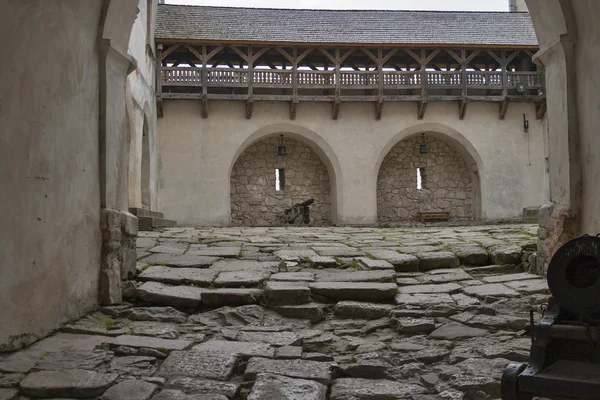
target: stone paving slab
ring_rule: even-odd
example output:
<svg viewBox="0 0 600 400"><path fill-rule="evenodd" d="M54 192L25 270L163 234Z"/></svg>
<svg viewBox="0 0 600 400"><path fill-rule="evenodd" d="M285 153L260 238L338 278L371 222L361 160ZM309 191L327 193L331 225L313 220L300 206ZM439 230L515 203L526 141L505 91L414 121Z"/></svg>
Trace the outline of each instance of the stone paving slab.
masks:
<svg viewBox="0 0 600 400"><path fill-rule="evenodd" d="M223 272L224 271L267 271L272 273L276 273L280 269L278 268L279 262L262 262L258 261L238 260L223 260L213 264L211 267L212 270Z"/></svg>
<svg viewBox="0 0 600 400"><path fill-rule="evenodd" d="M230 399L234 397L239 392L240 384L235 382L224 382L185 377L177 377L169 380L165 383L164 387L171 390L175 389L185 393L192 393L196 395L220 395Z"/></svg>
<svg viewBox="0 0 600 400"><path fill-rule="evenodd" d="M550 293L546 279L532 279L530 280L525 280L505 282L505 285L521 293L532 294L545 294L549 295Z"/></svg>
<svg viewBox="0 0 600 400"><path fill-rule="evenodd" d="M230 305L240 305L255 304L259 302L263 294L263 290L259 289L229 288L224 289L218 289L203 291L202 294L202 303L205 305L214 307Z"/></svg>
<svg viewBox="0 0 600 400"><path fill-rule="evenodd" d="M181 255L161 254L152 254L147 257L141 258L140 263L147 265L163 265L173 267L187 267L206 268L221 259L219 257L197 256L186 254ZM140 257L139 253L137 257Z"/></svg>
<svg viewBox="0 0 600 400"><path fill-rule="evenodd" d="M137 279L143 281L152 281L169 284L174 284L178 285L186 283L196 284L204 286L208 286L211 285L218 274L216 271L193 268L174 268L163 266L151 266L143 271L138 277Z"/></svg>
<svg viewBox="0 0 600 400"><path fill-rule="evenodd" d="M419 385L380 379L373 380L369 379L353 378L342 378L336 380L332 387L330 400L365 400L388 399L407 399L416 398L412 396L427 392L426 389Z"/></svg>
<svg viewBox="0 0 600 400"><path fill-rule="evenodd" d="M398 288L396 284L392 283L349 282L315 282L308 285L312 293L326 297L339 300L354 300L377 301L389 300L396 295Z"/></svg>
<svg viewBox="0 0 600 400"><path fill-rule="evenodd" d="M436 269L447 268L454 268L459 266L460 264L458 257L453 253L449 252L445 252L439 251L441 252L416 253L415 255L419 260L419 271L428 271Z"/></svg>
<svg viewBox="0 0 600 400"><path fill-rule="evenodd" d="M498 283L494 283L492 284L487 284L471 286L461 289L465 294L474 296L481 299L485 299L487 296L498 297L507 297L507 298L519 296L519 293L512 289L508 287Z"/></svg>
<svg viewBox="0 0 600 400"><path fill-rule="evenodd" d="M202 248L188 251L186 254L193 256L221 257L230 258L234 258L238 257L241 251L241 247L208 247L206 248Z"/></svg>
<svg viewBox="0 0 600 400"><path fill-rule="evenodd" d="M214 287L227 287L231 288L238 287L253 287L261 285L264 281L268 279L271 273L268 271L261 270L257 271L230 271L220 272L214 282Z"/></svg>
<svg viewBox="0 0 600 400"><path fill-rule="evenodd" d="M486 283L502 283L511 281L515 281L535 279L540 279L540 276L528 273L517 273L515 274L505 274L486 277L482 278L481 280Z"/></svg>
<svg viewBox="0 0 600 400"><path fill-rule="evenodd" d="M172 350L182 350L192 345L192 341L182 340L166 339L142 336L127 335L123 335L115 338L107 338L104 343L110 343L110 344L127 346L132 347L137 347L161 349Z"/></svg>
<svg viewBox="0 0 600 400"><path fill-rule="evenodd" d="M389 262L385 260L381 260L373 259L366 257L359 257L355 260L357 260L359 264L367 269L372 270L394 270L394 266Z"/></svg>
<svg viewBox="0 0 600 400"><path fill-rule="evenodd" d="M59 371L42 371L29 374L20 384L20 389L23 394L36 398L58 398L62 397L85 398L92 398L102 395L113 383L117 379L118 375L114 374L104 374L91 371L79 370L61 370Z"/></svg>
<svg viewBox="0 0 600 400"><path fill-rule="evenodd" d="M295 305L309 303L311 299L310 295L311 291L307 282L281 282L276 281L272 282L268 282L265 287L265 294L267 298L272 304L281 305Z"/></svg>
<svg viewBox="0 0 600 400"><path fill-rule="evenodd" d="M193 350L220 351L234 354L242 358L247 359L254 357L260 357L273 358L275 350L269 343L254 341L243 341L240 338L240 341L211 340L194 346Z"/></svg>
<svg viewBox="0 0 600 400"><path fill-rule="evenodd" d="M311 282L315 280L315 274L311 272L283 272L281 273L276 273L270 276L270 281L291 281L289 282L300 281Z"/></svg>
<svg viewBox="0 0 600 400"><path fill-rule="evenodd" d="M306 248L304 249L288 249L275 251L273 254L282 260L287 261L301 261L305 258L316 257L317 253L310 249Z"/></svg>
<svg viewBox="0 0 600 400"><path fill-rule="evenodd" d="M140 298L148 302L159 305L166 305L180 307L187 307L194 308L200 306L201 302L201 295L208 289L204 289L191 286L171 286L156 282L146 282L137 289Z"/></svg>
<svg viewBox="0 0 600 400"><path fill-rule="evenodd" d="M172 351L158 370L157 375L162 377L169 378L187 377L209 379L220 381L225 381L229 379L233 372L238 360L237 354L231 352L220 350L213 350L197 349L199 350L179 351Z"/></svg>
<svg viewBox="0 0 600 400"><path fill-rule="evenodd" d="M331 378L331 363L307 360L273 360L265 358L253 357L248 363L244 375L244 380L255 380L258 374L264 373L271 374L278 374L286 377L303 379L316 381L324 385L329 385Z"/></svg>
<svg viewBox="0 0 600 400"><path fill-rule="evenodd" d="M339 271L334 272L316 273L316 282L389 282L395 282L396 273L392 270L383 270L379 271L375 270L376 271L360 271L340 273Z"/></svg>
<svg viewBox="0 0 600 400"><path fill-rule="evenodd" d="M399 289L399 293L407 294L428 293L456 293L464 287L457 283L451 282L452 283L435 284L421 285L407 286L403 286Z"/></svg>
<svg viewBox="0 0 600 400"><path fill-rule="evenodd" d="M444 283L461 281L466 280L471 280L474 278L472 276L462 269L440 269L436 270L433 270L426 274L424 274L414 277L422 284L437 284Z"/></svg>
<svg viewBox="0 0 600 400"><path fill-rule="evenodd" d="M169 389L164 389L154 396L151 400L229 400L226 396L219 394L188 394L177 390Z"/></svg>
<svg viewBox="0 0 600 400"><path fill-rule="evenodd" d="M273 400L277 399L296 400L326 400L327 386L314 381L302 379L294 379L283 376L271 374L264 374L262 373L257 375L256 380L248 397L247 400Z"/></svg>

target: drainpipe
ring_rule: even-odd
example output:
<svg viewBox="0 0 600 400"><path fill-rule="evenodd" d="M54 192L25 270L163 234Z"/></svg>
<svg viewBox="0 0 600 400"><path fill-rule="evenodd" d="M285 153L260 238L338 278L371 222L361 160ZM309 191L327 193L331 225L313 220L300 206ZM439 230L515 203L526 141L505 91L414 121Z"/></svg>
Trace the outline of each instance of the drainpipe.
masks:
<svg viewBox="0 0 600 400"><path fill-rule="evenodd" d="M517 11L516 4L516 0L509 0L508 2L509 4L508 9L509 7L509 12L515 12Z"/></svg>

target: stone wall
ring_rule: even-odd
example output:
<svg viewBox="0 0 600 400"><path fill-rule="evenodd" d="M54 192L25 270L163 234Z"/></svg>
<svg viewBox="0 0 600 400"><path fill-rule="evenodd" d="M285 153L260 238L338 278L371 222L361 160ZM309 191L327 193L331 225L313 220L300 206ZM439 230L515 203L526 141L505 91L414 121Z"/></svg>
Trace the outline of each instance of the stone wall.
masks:
<svg viewBox="0 0 600 400"><path fill-rule="evenodd" d="M277 155L277 146L281 140L278 136L258 142L252 145L242 153L234 165L231 176L231 212L233 225L258 226L270 226L278 224L278 216L294 204L311 198L315 198L315 204L311 206L311 225L316 226L331 223L331 212L330 185L328 171L317 155L311 148L300 142L289 138L283 139L288 155L281 157ZM275 191L275 168L284 168L285 186L283 190Z"/></svg>
<svg viewBox="0 0 600 400"><path fill-rule="evenodd" d="M419 135L403 140L395 145L385 158L380 169L377 184L377 197L378 223L398 222L417 219L417 212L424 210L450 211L452 219L458 220L473 219L473 196L471 174L467 165L459 153L446 143L435 138ZM424 174L421 191L417 189L417 168L424 168ZM425 155L420 153L420 146L424 141L427 145L428 151Z"/></svg>

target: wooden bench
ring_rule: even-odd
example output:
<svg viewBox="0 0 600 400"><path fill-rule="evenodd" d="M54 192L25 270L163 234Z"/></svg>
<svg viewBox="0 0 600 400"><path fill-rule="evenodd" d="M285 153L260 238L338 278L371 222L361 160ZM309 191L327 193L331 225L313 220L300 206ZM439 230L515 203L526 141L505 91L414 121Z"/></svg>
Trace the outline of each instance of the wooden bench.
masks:
<svg viewBox="0 0 600 400"><path fill-rule="evenodd" d="M417 213L418 220L421 222L426 222L445 221L449 221L450 217L450 212L446 211L423 211Z"/></svg>

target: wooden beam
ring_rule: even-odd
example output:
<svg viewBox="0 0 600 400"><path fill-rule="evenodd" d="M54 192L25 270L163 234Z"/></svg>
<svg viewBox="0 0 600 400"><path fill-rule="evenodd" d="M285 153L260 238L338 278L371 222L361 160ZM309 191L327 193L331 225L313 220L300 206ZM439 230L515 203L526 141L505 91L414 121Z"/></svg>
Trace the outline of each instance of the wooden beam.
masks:
<svg viewBox="0 0 600 400"><path fill-rule="evenodd" d="M459 110L459 118L460 120L464 120L466 114L468 102L466 99L462 99L464 100L460 100L458 104Z"/></svg>
<svg viewBox="0 0 600 400"><path fill-rule="evenodd" d="M415 60L418 64L422 64L422 60L420 56L419 56L411 50L407 48L402 50L404 51Z"/></svg>
<svg viewBox="0 0 600 400"><path fill-rule="evenodd" d="M337 60L340 65L355 51L355 49L351 49L347 51Z"/></svg>
<svg viewBox="0 0 600 400"><path fill-rule="evenodd" d="M157 118L163 118L164 113L163 108L163 99L157 95L156 104L157 114Z"/></svg>
<svg viewBox="0 0 600 400"><path fill-rule="evenodd" d="M539 120L543 119L544 116L546 112L547 106L547 104L545 100L541 102L535 104L536 110L536 119Z"/></svg>
<svg viewBox="0 0 600 400"><path fill-rule="evenodd" d="M279 52L281 54L291 63L295 62L294 61L294 57L291 55L281 47L275 47L275 50ZM293 48L293 52L295 49L296 48Z"/></svg>
<svg viewBox="0 0 600 400"><path fill-rule="evenodd" d="M464 48L461 52L461 56L460 56L457 54L451 49L445 49L446 52L454 59L460 64L463 64L464 62L464 52L463 54Z"/></svg>
<svg viewBox="0 0 600 400"><path fill-rule="evenodd" d="M210 52L211 53L206 54L206 62L211 61L209 60L226 47L222 46L217 46L217 47Z"/></svg>
<svg viewBox="0 0 600 400"><path fill-rule="evenodd" d="M337 120L338 118L339 110L341 102L337 99L333 102L332 111L332 118L333 120Z"/></svg>
<svg viewBox="0 0 600 400"><path fill-rule="evenodd" d="M427 99L423 99L422 101L418 103L418 109L417 118L421 121L424 117L428 102L427 103Z"/></svg>
<svg viewBox="0 0 600 400"><path fill-rule="evenodd" d="M245 113L245 117L246 119L250 119L252 118L254 99L252 98L248 98L247 102L246 100Z"/></svg>
<svg viewBox="0 0 600 400"><path fill-rule="evenodd" d="M186 44L183 46L199 60L201 61L203 60L203 56L195 49L191 46L187 44Z"/></svg>
<svg viewBox="0 0 600 400"><path fill-rule="evenodd" d="M312 52L313 52L314 48L309 48L306 50L301 54L297 57L296 62L299 63L307 56Z"/></svg>
<svg viewBox="0 0 600 400"><path fill-rule="evenodd" d="M467 64L468 65L475 57L481 53L481 50L474 50L465 60L465 64Z"/></svg>
<svg viewBox="0 0 600 400"><path fill-rule="evenodd" d="M319 49L332 63L337 64L337 57L335 57L329 53L326 49L322 48L319 48ZM339 56L339 50L337 47L336 50L338 53Z"/></svg>
<svg viewBox="0 0 600 400"><path fill-rule="evenodd" d="M253 50L251 45L249 45L248 48L248 76L247 93L249 97L249 100L252 96L253 92L253 79L254 77L253 72L254 68L253 65L254 61L252 53L252 49ZM247 117L245 118L249 119L248 116L248 107L246 107L246 113ZM252 111L252 106L250 109L250 118Z"/></svg>
<svg viewBox="0 0 600 400"><path fill-rule="evenodd" d="M502 64L502 57L497 56L492 50L486 50L487 53L499 63L497 64Z"/></svg>
<svg viewBox="0 0 600 400"><path fill-rule="evenodd" d="M425 57L424 58L424 62L421 64L428 64L436 55L440 53L441 49L435 49L429 56Z"/></svg>
<svg viewBox="0 0 600 400"><path fill-rule="evenodd" d="M208 117L208 100L207 96L203 96L201 100L201 114L203 119L207 119Z"/></svg>
<svg viewBox="0 0 600 400"><path fill-rule="evenodd" d="M163 60L174 51L181 46L178 44L176 44L163 51L160 57L161 62Z"/></svg>
<svg viewBox="0 0 600 400"><path fill-rule="evenodd" d="M507 65L518 55L521 53L521 50L515 50L510 56L504 60L504 64Z"/></svg>
<svg viewBox="0 0 600 400"><path fill-rule="evenodd" d="M361 51L368 56L371 60L377 64L379 63L380 59L380 58L376 56L369 50L367 48L361 47Z"/></svg>
<svg viewBox="0 0 600 400"><path fill-rule="evenodd" d="M510 102L508 99L505 99L504 101L499 104L499 118L500 120L504 120L508 109L508 106Z"/></svg>
<svg viewBox="0 0 600 400"><path fill-rule="evenodd" d="M249 61L250 57L250 56L241 51L237 46L228 46L233 50L248 64L252 63Z"/></svg>
<svg viewBox="0 0 600 400"><path fill-rule="evenodd" d="M384 103L383 99L380 99L376 104L375 109L376 107L376 120L380 120L382 115Z"/></svg>
<svg viewBox="0 0 600 400"><path fill-rule="evenodd" d="M264 47L252 55L252 62L254 62L262 55L270 49L269 47Z"/></svg>
<svg viewBox="0 0 600 400"><path fill-rule="evenodd" d="M208 58L207 51L207 47L206 45L202 45L202 59L201 57L202 63L202 69L201 73L202 85L202 93L204 98L206 98L207 92L207 64Z"/></svg>
<svg viewBox="0 0 600 400"><path fill-rule="evenodd" d="M290 104L290 112L289 116L290 120L295 120L296 118L296 113L298 101L292 101Z"/></svg>
<svg viewBox="0 0 600 400"><path fill-rule="evenodd" d="M386 56L381 59L381 63L384 64L394 55L400 50L396 48L392 49L391 49Z"/></svg>

